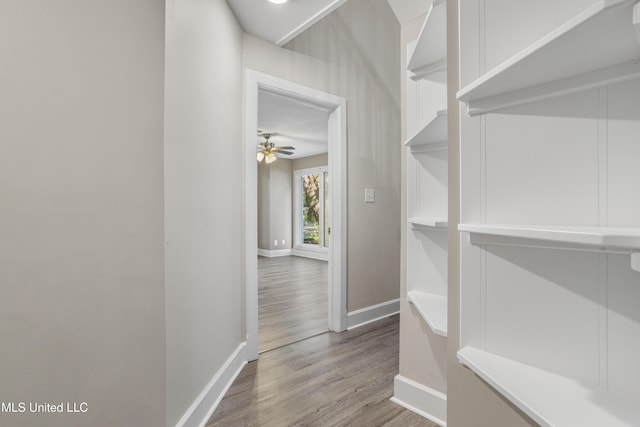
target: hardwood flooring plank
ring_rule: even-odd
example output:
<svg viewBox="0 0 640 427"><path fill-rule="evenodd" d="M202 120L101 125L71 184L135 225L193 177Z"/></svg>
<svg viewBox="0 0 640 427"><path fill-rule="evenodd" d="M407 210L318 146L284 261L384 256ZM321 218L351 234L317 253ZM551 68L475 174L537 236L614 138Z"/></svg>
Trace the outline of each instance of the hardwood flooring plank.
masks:
<svg viewBox="0 0 640 427"><path fill-rule="evenodd" d="M295 343L261 354L258 361L250 363L244 368L207 424L208 427L217 426L277 427L298 426L330 427L335 426L360 426L437 427L433 423L395 404L389 400L393 393L393 379L398 371L398 342L399 316L396 315L353 330L341 333L327 333Z"/></svg>
<svg viewBox="0 0 640 427"><path fill-rule="evenodd" d="M258 343L259 351L262 352L285 345L327 330L328 306L328 263L324 261L292 256L274 258L258 257L258 292L259 320Z"/></svg>

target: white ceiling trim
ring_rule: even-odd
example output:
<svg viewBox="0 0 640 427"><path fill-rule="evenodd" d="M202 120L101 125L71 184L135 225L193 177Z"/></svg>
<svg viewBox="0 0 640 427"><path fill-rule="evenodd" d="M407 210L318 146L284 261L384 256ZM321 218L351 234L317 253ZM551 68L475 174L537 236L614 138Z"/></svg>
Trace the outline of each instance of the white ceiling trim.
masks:
<svg viewBox="0 0 640 427"><path fill-rule="evenodd" d="M349 0L335 0L330 3L323 9L322 9L302 23L297 27L276 42L276 45L281 46L285 45L287 43L333 11Z"/></svg>
<svg viewBox="0 0 640 427"><path fill-rule="evenodd" d="M348 1L349 0L290 0L286 3L278 4L271 3L267 0L226 0L244 31L251 34L269 41L281 47Z"/></svg>

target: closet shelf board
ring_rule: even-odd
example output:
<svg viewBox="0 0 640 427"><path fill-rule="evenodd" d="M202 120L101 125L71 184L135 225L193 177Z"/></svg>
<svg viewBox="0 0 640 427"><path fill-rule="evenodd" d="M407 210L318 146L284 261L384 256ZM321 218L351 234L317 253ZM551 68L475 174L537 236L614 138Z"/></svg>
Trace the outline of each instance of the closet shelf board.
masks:
<svg viewBox="0 0 640 427"><path fill-rule="evenodd" d="M627 250L640 250L640 228L605 227L589 226L562 226L540 225L516 225L494 224L459 224L458 230L475 234L497 236L516 239L517 238L569 244L574 245L591 246L605 250L605 248Z"/></svg>
<svg viewBox="0 0 640 427"><path fill-rule="evenodd" d="M430 145L440 145L437 143L443 143L447 142L448 129L447 118L447 110L441 110L436 113L428 122L425 126L405 142L405 146L409 147L413 150L419 147Z"/></svg>
<svg viewBox="0 0 640 427"><path fill-rule="evenodd" d="M543 427L602 427L628 427L640 425L640 402L636 397L615 395L602 388L531 366L472 347L465 347L457 353L459 361Z"/></svg>
<svg viewBox="0 0 640 427"><path fill-rule="evenodd" d="M597 2L562 25L460 90L457 95L458 99L467 104L469 114L474 115L499 110L506 110L510 107L633 79L640 77L640 46L632 22L632 13L635 0L598 0Z"/></svg>
<svg viewBox="0 0 640 427"><path fill-rule="evenodd" d="M447 230L448 222L446 218L430 218L416 217L408 218L408 222L412 228L417 229L423 229L430 230L434 229L439 230Z"/></svg>
<svg viewBox="0 0 640 427"><path fill-rule="evenodd" d="M424 79L442 82L446 82L446 0L435 0L432 4L418 39L414 50L409 61L408 70L414 73L413 80Z"/></svg>
<svg viewBox="0 0 640 427"><path fill-rule="evenodd" d="M458 224L459 231L470 233L470 243L478 245L484 244L534 247L625 254L629 254L631 267L634 271L640 271L640 228L581 226L518 225L490 224Z"/></svg>
<svg viewBox="0 0 640 427"><path fill-rule="evenodd" d="M407 297L410 303L414 305L418 312L435 334L445 337L447 336L447 297L428 293L422 291L412 290L407 293Z"/></svg>

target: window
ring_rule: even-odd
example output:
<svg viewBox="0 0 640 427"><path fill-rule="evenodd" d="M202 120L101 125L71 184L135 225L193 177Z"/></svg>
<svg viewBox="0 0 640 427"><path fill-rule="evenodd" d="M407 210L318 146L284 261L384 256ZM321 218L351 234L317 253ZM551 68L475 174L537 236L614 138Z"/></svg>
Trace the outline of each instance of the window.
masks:
<svg viewBox="0 0 640 427"><path fill-rule="evenodd" d="M321 167L294 171L294 189L295 193L294 208L294 241L297 246L304 246L308 249L314 249L326 250L329 245L329 205L328 200L329 192L327 167Z"/></svg>

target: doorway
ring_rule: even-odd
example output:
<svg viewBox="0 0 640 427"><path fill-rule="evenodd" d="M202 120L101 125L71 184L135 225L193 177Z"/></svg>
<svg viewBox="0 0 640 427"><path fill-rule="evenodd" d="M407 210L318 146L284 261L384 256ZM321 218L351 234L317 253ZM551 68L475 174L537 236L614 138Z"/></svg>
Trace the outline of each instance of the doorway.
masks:
<svg viewBox="0 0 640 427"><path fill-rule="evenodd" d="M258 129L258 103L260 93L276 94L316 105L328 111L327 129L328 133L328 162L326 190L330 195L327 211L327 258L329 262L327 296L328 309L327 322L329 330L341 331L346 329L346 150L346 100L342 98L252 70L246 70L245 137L245 304L245 325L248 360L255 360L258 356L258 257L257 207L258 189L257 182L258 166L256 160L256 133Z"/></svg>
<svg viewBox="0 0 640 427"><path fill-rule="evenodd" d="M258 129L256 154L258 169L258 349L260 354L328 331L328 249L330 241L324 232L328 227L328 197L330 193L325 188L328 172L328 109L309 102L260 89L258 95Z"/></svg>

